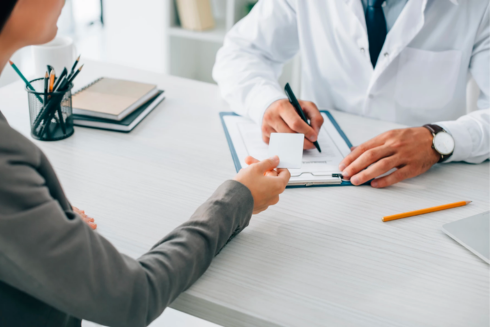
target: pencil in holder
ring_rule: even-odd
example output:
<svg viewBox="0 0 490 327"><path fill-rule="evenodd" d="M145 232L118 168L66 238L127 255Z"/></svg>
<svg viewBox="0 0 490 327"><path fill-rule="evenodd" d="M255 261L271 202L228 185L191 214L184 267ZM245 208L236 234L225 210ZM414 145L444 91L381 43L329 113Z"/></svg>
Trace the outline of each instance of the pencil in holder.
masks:
<svg viewBox="0 0 490 327"><path fill-rule="evenodd" d="M71 83L67 90L61 92L57 91L49 93L39 92L26 88L28 95L28 101L30 118L31 134L33 138L43 141L55 141L64 139L69 137L74 133L73 120L72 95L71 90L73 86ZM30 82L36 91L44 88L44 78L39 78Z"/></svg>

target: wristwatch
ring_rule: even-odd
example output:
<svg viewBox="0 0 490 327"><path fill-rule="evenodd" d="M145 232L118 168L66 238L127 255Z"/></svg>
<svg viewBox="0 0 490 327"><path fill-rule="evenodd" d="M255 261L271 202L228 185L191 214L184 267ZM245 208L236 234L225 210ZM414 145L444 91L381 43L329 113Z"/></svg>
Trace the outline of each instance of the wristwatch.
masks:
<svg viewBox="0 0 490 327"><path fill-rule="evenodd" d="M447 160L454 152L455 144L453 137L445 130L441 126L433 124L427 124L422 127L426 128L431 132L433 136L433 142L432 147L435 151L439 153L441 157L438 163L443 162Z"/></svg>

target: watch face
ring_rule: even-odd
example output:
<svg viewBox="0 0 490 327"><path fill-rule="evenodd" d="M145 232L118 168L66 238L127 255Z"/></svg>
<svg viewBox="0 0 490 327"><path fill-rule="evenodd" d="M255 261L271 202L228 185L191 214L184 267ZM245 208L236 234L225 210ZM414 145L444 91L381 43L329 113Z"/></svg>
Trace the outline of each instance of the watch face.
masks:
<svg viewBox="0 0 490 327"><path fill-rule="evenodd" d="M455 145L453 137L449 134L445 132L440 132L434 137L433 144L436 151L443 155L447 155L451 154L454 150Z"/></svg>

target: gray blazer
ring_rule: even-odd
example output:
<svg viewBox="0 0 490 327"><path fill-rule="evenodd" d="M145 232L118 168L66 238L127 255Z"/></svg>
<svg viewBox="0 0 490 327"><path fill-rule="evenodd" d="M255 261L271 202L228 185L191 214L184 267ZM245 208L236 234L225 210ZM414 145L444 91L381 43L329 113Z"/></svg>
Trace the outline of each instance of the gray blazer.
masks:
<svg viewBox="0 0 490 327"><path fill-rule="evenodd" d="M122 254L106 239L90 229L72 209L47 158L33 143L11 128L0 111L0 326L81 326L80 318L111 326L147 326L182 292L192 285L208 268L214 256L236 235L248 225L253 209L253 198L248 188L235 181L227 181L199 208L190 219L161 240L147 253L137 260Z"/></svg>

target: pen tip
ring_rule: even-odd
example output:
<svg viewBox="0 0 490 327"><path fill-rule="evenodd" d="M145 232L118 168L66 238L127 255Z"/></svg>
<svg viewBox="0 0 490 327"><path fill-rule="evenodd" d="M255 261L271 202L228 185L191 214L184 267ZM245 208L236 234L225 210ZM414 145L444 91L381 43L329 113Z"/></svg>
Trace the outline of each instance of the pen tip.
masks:
<svg viewBox="0 0 490 327"><path fill-rule="evenodd" d="M79 69L80 72L84 66L83 64Z"/></svg>
<svg viewBox="0 0 490 327"><path fill-rule="evenodd" d="M472 203L474 201L466 201L466 204Z"/></svg>
<svg viewBox="0 0 490 327"><path fill-rule="evenodd" d="M45 73L45 78L48 78L49 76L48 72Z"/></svg>
<svg viewBox="0 0 490 327"><path fill-rule="evenodd" d="M81 57L81 55L79 55L77 59L77 61L79 61Z"/></svg>

